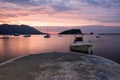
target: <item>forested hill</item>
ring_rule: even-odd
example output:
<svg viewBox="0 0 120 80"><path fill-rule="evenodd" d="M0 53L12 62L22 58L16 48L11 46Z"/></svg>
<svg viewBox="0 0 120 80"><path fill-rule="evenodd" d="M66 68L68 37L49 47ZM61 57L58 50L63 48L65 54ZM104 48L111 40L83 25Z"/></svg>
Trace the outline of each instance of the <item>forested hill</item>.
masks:
<svg viewBox="0 0 120 80"><path fill-rule="evenodd" d="M0 34L3 35L8 35L21 34L43 34L43 33L34 28L27 25L13 25L5 24L1 24L0 27Z"/></svg>

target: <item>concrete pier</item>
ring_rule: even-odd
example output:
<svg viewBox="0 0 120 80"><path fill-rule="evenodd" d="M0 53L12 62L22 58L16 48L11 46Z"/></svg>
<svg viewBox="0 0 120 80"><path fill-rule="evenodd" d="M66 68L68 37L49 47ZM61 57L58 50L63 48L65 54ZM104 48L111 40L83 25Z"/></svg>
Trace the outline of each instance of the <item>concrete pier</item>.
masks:
<svg viewBox="0 0 120 80"><path fill-rule="evenodd" d="M72 52L51 52L49 53L35 54L23 57L16 59L11 60L5 63L2 63L0 66L0 80L119 80L120 78L120 64L117 63L107 59L100 57L92 55L85 54Z"/></svg>

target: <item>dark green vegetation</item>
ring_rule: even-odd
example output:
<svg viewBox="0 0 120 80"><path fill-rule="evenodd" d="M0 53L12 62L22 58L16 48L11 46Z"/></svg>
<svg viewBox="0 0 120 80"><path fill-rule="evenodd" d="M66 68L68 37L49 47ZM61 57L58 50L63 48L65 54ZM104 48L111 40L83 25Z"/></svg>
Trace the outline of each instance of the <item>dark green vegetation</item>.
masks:
<svg viewBox="0 0 120 80"><path fill-rule="evenodd" d="M43 33L39 31L32 27L25 25L13 25L3 24L1 25L0 26L0 35L12 35L25 34L43 34Z"/></svg>

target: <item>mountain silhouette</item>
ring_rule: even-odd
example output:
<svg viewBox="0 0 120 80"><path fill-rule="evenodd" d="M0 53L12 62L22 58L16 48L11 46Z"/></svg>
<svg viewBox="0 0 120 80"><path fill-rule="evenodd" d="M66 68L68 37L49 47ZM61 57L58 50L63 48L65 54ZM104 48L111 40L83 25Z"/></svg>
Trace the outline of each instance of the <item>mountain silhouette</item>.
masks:
<svg viewBox="0 0 120 80"><path fill-rule="evenodd" d="M72 34L70 35L74 34L72 35L77 34L82 34L81 30L79 29L69 29L71 30L66 30L62 32L58 33L61 34L67 35Z"/></svg>
<svg viewBox="0 0 120 80"><path fill-rule="evenodd" d="M0 34L3 35L8 35L21 34L45 34L41 32L34 28L27 25L11 25L7 24L3 24L1 25L0 26Z"/></svg>

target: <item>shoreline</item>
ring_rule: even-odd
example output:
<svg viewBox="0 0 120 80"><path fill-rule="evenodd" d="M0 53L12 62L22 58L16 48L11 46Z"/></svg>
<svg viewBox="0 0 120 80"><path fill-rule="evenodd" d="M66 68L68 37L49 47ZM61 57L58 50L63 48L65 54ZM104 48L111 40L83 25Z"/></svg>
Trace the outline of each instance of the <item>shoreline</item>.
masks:
<svg viewBox="0 0 120 80"><path fill-rule="evenodd" d="M20 56L9 59L0 63L0 66L7 64L15 60L25 57L30 56L28 55L23 55L25 56Z"/></svg>

